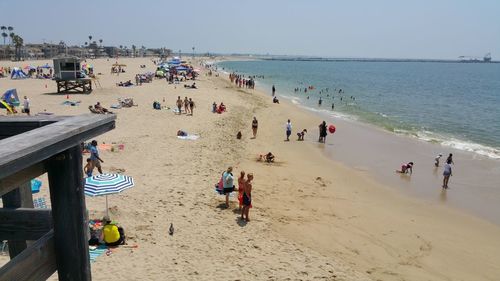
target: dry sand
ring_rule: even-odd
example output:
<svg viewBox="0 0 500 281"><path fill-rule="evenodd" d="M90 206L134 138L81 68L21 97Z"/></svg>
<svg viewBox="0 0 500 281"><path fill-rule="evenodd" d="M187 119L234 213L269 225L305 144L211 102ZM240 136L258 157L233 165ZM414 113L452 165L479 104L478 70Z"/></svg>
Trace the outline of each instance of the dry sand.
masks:
<svg viewBox="0 0 500 281"><path fill-rule="evenodd" d="M45 93L55 92L55 82L33 79L18 81L0 78L0 92L17 87L20 96L28 95L32 103L32 112L47 111L62 115L85 114L88 106L98 101L108 107L121 97L133 97L138 107L115 110L118 116L116 129L97 138L99 142L125 144L125 150L116 152L100 151L105 172L120 171L135 178L136 187L109 198L112 217L124 226L129 237L129 244L138 245L137 249L119 248L110 255L100 257L92 265L93 280L399 280L497 280L500 273L500 230L498 226L455 210L409 197L376 182L371 175L330 160L322 152L323 147L315 142L316 132L310 132L303 143L295 141L295 133L304 128L315 127L322 120L288 103L272 104L270 97L256 91L236 89L223 77L200 76L197 90L184 89L182 85L168 85L164 80L129 88L117 88L114 83L134 78L134 74L146 71L138 66L146 63L146 70L155 70L149 59L120 59L128 65L127 72L118 76L109 74L109 69L114 60L93 60L102 88L97 88L91 95L70 95L69 100L82 100L81 106L63 106L66 96ZM232 202L230 209L221 208L224 198L216 194L213 187L223 170L230 165L234 166L236 175L241 170L254 173L253 207L250 211L251 222L245 224L238 219L236 196L231 198ZM152 110L154 99L167 106L174 107L177 96L193 98L196 105L194 116L176 115L170 110ZM87 198L87 206L93 218L103 216L105 198ZM258 155L272 150L277 157L274 165L255 161ZM179 140L175 134L180 129L200 135L197 141ZM211 103L225 102L229 111L221 115L211 113ZM285 135L284 124L289 117L294 127L291 142L284 142ZM251 120L254 115L259 119L258 139L251 139ZM44 185L39 196L47 196L47 177L42 177ZM175 224L174 236L167 235L170 223ZM235 136L239 130L244 134L242 140L237 140ZM44 60L32 63L40 66Z"/></svg>

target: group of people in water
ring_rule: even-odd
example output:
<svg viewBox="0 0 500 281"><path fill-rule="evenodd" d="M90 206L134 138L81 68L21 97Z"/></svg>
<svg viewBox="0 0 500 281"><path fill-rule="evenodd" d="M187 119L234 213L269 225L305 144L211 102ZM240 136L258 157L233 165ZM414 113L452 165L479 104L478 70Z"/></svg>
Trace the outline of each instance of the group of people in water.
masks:
<svg viewBox="0 0 500 281"><path fill-rule="evenodd" d="M450 165L454 164L453 159L453 155L454 154L450 153L447 158L444 165L443 173L443 177L442 188L444 189L448 189L448 186L449 180L452 175L452 166ZM414 162L409 162L401 165L401 169L395 171L398 173L404 174L408 174L412 175L413 170ZM440 157L441 159L442 155L440 152L434 159L434 165L436 169L440 166Z"/></svg>

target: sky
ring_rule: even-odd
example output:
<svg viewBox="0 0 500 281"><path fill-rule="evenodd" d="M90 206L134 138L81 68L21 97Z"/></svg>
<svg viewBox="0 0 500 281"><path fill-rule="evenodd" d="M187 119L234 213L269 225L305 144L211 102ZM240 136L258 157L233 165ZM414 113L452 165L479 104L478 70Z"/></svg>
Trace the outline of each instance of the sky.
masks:
<svg viewBox="0 0 500 281"><path fill-rule="evenodd" d="M176 51L191 52L194 46L196 53L241 53L287 55L303 55L329 57L402 58L453 59L461 55L479 57L491 51L494 60L500 59L500 0L348 0L341 1L333 0L273 0L231 1L223 0L209 1L193 0L189 1L87 0L83 2L56 0L26 0L22 1L1 1L0 6L0 25L14 26L14 31L30 43L47 42L57 43L62 40L71 45L83 45L91 34L94 40L103 39L103 45L131 45L151 47L166 47Z"/></svg>

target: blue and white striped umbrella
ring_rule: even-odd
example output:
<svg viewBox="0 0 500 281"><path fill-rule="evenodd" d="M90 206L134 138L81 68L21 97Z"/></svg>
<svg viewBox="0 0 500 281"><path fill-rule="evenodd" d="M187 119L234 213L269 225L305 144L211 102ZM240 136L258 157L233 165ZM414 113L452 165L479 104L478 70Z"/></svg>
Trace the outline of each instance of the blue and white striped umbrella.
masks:
<svg viewBox="0 0 500 281"><path fill-rule="evenodd" d="M134 186L134 182L132 178L128 176L117 174L102 174L94 176L85 178L85 183L84 190L86 195L92 197L112 194L119 193L129 188Z"/></svg>
<svg viewBox="0 0 500 281"><path fill-rule="evenodd" d="M85 182L84 189L85 195L94 197L99 196L106 195L106 215L108 215L108 202L107 195L119 193L125 190L134 186L134 182L132 177L127 176L118 174L102 174L94 176L85 178Z"/></svg>

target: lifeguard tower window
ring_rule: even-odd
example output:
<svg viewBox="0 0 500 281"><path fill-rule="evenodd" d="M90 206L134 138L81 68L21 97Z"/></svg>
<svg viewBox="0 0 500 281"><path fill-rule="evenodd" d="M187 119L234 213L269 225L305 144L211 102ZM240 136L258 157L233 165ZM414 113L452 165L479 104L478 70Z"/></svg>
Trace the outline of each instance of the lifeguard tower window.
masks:
<svg viewBox="0 0 500 281"><path fill-rule="evenodd" d="M75 63L71 62L66 62L61 64L61 71L75 71Z"/></svg>

